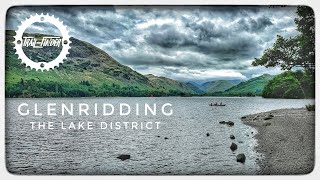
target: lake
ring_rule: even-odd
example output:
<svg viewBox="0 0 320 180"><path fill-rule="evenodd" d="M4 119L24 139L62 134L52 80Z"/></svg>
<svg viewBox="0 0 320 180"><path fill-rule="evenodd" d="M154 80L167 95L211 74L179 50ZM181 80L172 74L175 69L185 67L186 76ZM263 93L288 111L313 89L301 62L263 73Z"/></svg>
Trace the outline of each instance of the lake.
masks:
<svg viewBox="0 0 320 180"><path fill-rule="evenodd" d="M30 99L6 99L6 162L8 171L19 174L140 174L239 174L255 174L259 169L256 159L262 156L254 151L254 147L257 143L253 137L257 130L241 123L241 117L245 115L283 108L300 108L308 104L314 104L314 100L308 99L297 100L291 99L266 99L259 97L158 97L151 98L144 97L117 97L113 98L52 98ZM21 103L33 104L37 103L39 111L43 111L49 103L56 103L58 108L61 103L72 103L76 105L80 103L85 103L93 107L95 103L109 103L115 105L115 114L108 116L103 116L101 112L97 115L81 116L77 115L71 116L59 114L55 116L36 116L31 113L27 116L21 116L17 110ZM52 129L32 129L29 122L48 122L49 120L58 124L62 122L66 124L75 123L81 121L90 121L94 123L102 122L161 122L159 129L155 128L149 129L102 129L98 128L92 129L71 130L58 128ZM138 103L144 105L144 103L161 105L167 103L171 103L173 112L170 117L158 112L156 116L142 114L138 116L134 113L120 117L118 103L126 103L133 107ZM247 160L244 164L236 162L236 155L240 153L245 153ZM212 102L223 102L227 106L215 107L207 106ZM121 154L130 154L131 158L123 161L117 158ZM233 121L235 126L231 127L219 123L219 121ZM232 142L238 144L238 149L233 152L229 148ZM235 140L229 139L230 135L235 135ZM30 105L30 112L34 111L34 107Z"/></svg>

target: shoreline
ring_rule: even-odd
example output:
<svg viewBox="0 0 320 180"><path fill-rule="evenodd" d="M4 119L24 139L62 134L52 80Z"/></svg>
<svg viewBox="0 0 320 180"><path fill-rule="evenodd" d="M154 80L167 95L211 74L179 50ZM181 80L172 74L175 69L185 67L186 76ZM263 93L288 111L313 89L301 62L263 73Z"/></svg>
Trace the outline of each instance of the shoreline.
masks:
<svg viewBox="0 0 320 180"><path fill-rule="evenodd" d="M315 156L315 111L307 111L306 108L301 108L297 109L281 109L249 115L242 117L241 120L244 124L252 127L256 129L258 133L254 136L259 144L254 148L257 152L263 155L263 158L259 158L258 162L260 169L256 174L267 175L280 175L303 174L307 174L313 171Z"/></svg>

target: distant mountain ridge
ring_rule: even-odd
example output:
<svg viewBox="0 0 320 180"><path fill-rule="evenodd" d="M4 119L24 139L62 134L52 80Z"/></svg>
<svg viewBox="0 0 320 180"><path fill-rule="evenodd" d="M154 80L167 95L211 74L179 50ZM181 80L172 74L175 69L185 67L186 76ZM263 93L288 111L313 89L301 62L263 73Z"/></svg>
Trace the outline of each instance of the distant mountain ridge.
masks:
<svg viewBox="0 0 320 180"><path fill-rule="evenodd" d="M205 89L207 94L218 92L223 92L228 89L229 89L237 84L232 82L233 81L221 80L216 80L218 81L213 81L202 84L202 85Z"/></svg>
<svg viewBox="0 0 320 180"><path fill-rule="evenodd" d="M6 73L6 97L78 97L97 96L101 97L110 96L181 96L204 95L221 95L220 92L232 92L233 96L238 92L234 88L245 82L237 83L237 80L220 80L204 83L200 85L192 82L182 82L164 77L159 77L151 74L143 75L127 66L121 64L114 59L104 51L89 43L79 40L75 38L71 38L71 49L67 59L59 67L52 70L43 72L32 70L21 63L16 54L13 45L15 32L7 29L6 34L6 61L5 65ZM56 51L48 51L42 50L35 52L32 48L24 49L27 56L38 57L41 59L46 59L60 53ZM259 88L251 87L255 93L260 91L263 84L258 84ZM45 36L41 34L28 34L26 35ZM242 95L243 91L239 91Z"/></svg>
<svg viewBox="0 0 320 180"><path fill-rule="evenodd" d="M216 92L222 92L236 85L241 81L239 80L217 80L213 81L209 81L201 84L199 84L195 82L188 82L190 83L197 87L197 88L201 89L203 93L208 94L212 94Z"/></svg>
<svg viewBox="0 0 320 180"><path fill-rule="evenodd" d="M263 75L250 79L247 81L241 82L238 84L230 88L223 92L216 93L215 95L228 96L261 96L264 88L270 80L272 80L274 76L272 75L267 74L263 74Z"/></svg>
<svg viewBox="0 0 320 180"><path fill-rule="evenodd" d="M148 75L145 75L151 83L153 87L158 88L156 89L161 90L178 91L185 92L191 94L198 94L199 90L197 87L190 83L186 83L174 80L169 78L156 76L151 74L146 74Z"/></svg>

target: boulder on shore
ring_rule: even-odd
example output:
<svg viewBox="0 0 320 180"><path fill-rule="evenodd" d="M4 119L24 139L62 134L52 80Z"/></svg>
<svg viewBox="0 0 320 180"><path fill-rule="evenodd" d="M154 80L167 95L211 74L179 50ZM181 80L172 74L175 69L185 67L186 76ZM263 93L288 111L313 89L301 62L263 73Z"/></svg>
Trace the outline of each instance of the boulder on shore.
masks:
<svg viewBox="0 0 320 180"><path fill-rule="evenodd" d="M272 119L272 117L265 117L264 120L268 120Z"/></svg>
<svg viewBox="0 0 320 180"><path fill-rule="evenodd" d="M117 157L117 158L122 160L123 161L129 159L130 159L130 155L126 154L122 154Z"/></svg>
<svg viewBox="0 0 320 180"><path fill-rule="evenodd" d="M235 136L234 135L230 135L230 139L235 139Z"/></svg>
<svg viewBox="0 0 320 180"><path fill-rule="evenodd" d="M263 126L270 126L272 124L269 122L265 122L264 121Z"/></svg>
<svg viewBox="0 0 320 180"><path fill-rule="evenodd" d="M244 117L241 117L241 119L246 119L246 116L242 116Z"/></svg>
<svg viewBox="0 0 320 180"><path fill-rule="evenodd" d="M234 143L232 143L230 147L231 150L234 151L237 149L237 145Z"/></svg>
<svg viewBox="0 0 320 180"><path fill-rule="evenodd" d="M236 157L237 162L239 162L244 163L246 159L246 156L243 154L238 154Z"/></svg>
<svg viewBox="0 0 320 180"><path fill-rule="evenodd" d="M275 115L269 114L268 117L273 118L274 116Z"/></svg>

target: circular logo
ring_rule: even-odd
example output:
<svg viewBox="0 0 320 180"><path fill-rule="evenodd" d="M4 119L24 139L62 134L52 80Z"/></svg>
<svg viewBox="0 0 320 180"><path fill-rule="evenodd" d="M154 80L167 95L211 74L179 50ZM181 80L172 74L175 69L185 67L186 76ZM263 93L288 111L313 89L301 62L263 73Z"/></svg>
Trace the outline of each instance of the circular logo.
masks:
<svg viewBox="0 0 320 180"><path fill-rule="evenodd" d="M30 15L30 18L25 19L18 28L14 37L15 38L14 42L13 42L15 46L14 49L16 49L16 55L17 53L19 59L21 59L21 63L25 63L26 67L30 67L32 69L41 70L41 71L45 70L54 69L54 68L59 66L60 63L63 63L63 60L67 58L67 54L69 54L70 45L71 41L69 40L70 36L69 37L68 32L62 21L59 21L59 18L55 18L52 14L52 16L41 14L40 15L36 14L35 16ZM62 44L62 49L60 53L54 60L47 62L36 62L28 58L25 54L22 48L26 43L22 40L24 39L23 34L26 29L32 24L37 22L40 23L49 23L53 24L56 28L58 28L62 36L62 39L56 39L56 37L51 38L49 43L48 39L47 37L46 41L42 40L40 43L40 46L44 46L45 43L50 45L51 46L56 44L58 45ZM32 40L34 46L36 42L36 41Z"/></svg>

